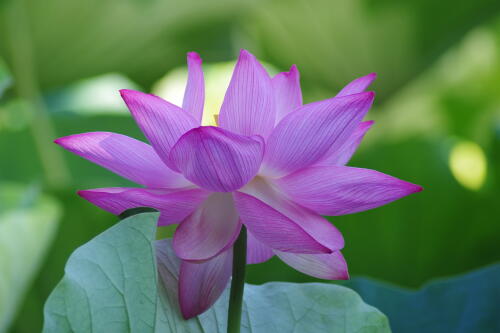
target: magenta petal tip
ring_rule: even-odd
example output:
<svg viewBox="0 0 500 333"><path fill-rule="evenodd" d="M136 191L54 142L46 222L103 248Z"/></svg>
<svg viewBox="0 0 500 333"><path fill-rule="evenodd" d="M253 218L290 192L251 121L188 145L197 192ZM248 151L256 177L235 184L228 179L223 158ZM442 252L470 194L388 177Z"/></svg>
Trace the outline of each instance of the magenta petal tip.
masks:
<svg viewBox="0 0 500 333"><path fill-rule="evenodd" d="M187 55L188 61L191 60L196 61L201 63L202 61L201 57L200 56L197 52L191 51L192 52L188 52Z"/></svg>

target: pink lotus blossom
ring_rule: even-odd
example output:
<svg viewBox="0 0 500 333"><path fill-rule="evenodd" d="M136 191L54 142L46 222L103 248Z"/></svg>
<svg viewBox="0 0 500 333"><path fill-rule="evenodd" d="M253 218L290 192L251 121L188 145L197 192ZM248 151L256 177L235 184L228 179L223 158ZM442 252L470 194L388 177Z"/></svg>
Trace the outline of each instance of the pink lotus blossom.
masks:
<svg viewBox="0 0 500 333"><path fill-rule="evenodd" d="M59 138L55 142L68 150L143 186L139 188L103 188L80 191L78 195L114 215L131 208L146 206L160 210L159 226L179 224L173 238L173 247L177 256L182 260L179 279L179 299L183 317L189 318L202 313L215 302L227 285L231 274L232 247L243 223L248 231L248 264L262 263L275 255L299 271L321 279L348 279L347 265L340 251L344 246L344 240L337 228L321 215L336 216L372 209L418 191L421 187L372 170L345 166L371 125L371 121L362 121L374 99L374 92L364 92L375 78L374 73L354 80L332 98L303 105L298 72L296 66L271 78L252 54L242 49L220 111L217 127L201 125L204 101L204 81L200 57L195 53L188 53L188 80L182 108L153 95L122 89L121 94L133 117L151 145L123 135L109 132L91 132Z"/></svg>

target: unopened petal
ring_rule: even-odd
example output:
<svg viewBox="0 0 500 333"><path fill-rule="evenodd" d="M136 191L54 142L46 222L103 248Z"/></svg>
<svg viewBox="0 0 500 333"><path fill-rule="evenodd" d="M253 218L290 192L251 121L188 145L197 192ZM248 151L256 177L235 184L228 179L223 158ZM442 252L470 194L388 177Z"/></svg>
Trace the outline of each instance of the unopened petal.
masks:
<svg viewBox="0 0 500 333"><path fill-rule="evenodd" d="M354 213L371 209L384 205L408 195L423 190L420 186L390 176L373 170L341 166L311 167L297 172L276 181L280 189L286 193L296 202L322 215L334 216Z"/></svg>
<svg viewBox="0 0 500 333"><path fill-rule="evenodd" d="M371 92L358 94L335 98L305 105L295 111L288 114L276 127L267 141L262 170L265 174L276 178L309 166L321 159L329 150L336 150L344 144L354 132L364 116L371 106L375 95Z"/></svg>
<svg viewBox="0 0 500 333"><path fill-rule="evenodd" d="M303 273L320 279L335 280L345 280L349 279L346 261L339 250L329 254L299 254L275 251L276 255L287 264L299 271Z"/></svg>
<svg viewBox="0 0 500 333"><path fill-rule="evenodd" d="M276 114L276 110L274 96L270 77L262 66L255 57L246 50L242 50L235 68L223 102L218 120L221 127L242 135L260 135L265 138L270 134L274 126Z"/></svg>
<svg viewBox="0 0 500 333"><path fill-rule="evenodd" d="M210 260L198 263L184 261L181 263L179 281L179 301L182 315L186 319L194 317L204 312L212 306L220 296L226 287L231 275L232 265L232 247L226 251L215 257Z"/></svg>
<svg viewBox="0 0 500 333"><path fill-rule="evenodd" d="M190 184L182 175L169 169L162 161L151 146L145 143L123 135L109 132L90 132L88 133L76 134L57 139L55 142L64 148L121 176L142 185L153 187L159 187L174 188L186 186Z"/></svg>
<svg viewBox="0 0 500 333"><path fill-rule="evenodd" d="M217 192L229 192L240 188L253 178L258 171L262 160L264 146L262 138L238 135L217 127L199 127L191 130L180 138L178 142L173 148L171 154L171 159L177 169L189 180L200 187Z"/></svg>
<svg viewBox="0 0 500 333"><path fill-rule="evenodd" d="M170 151L173 146L182 135L189 130L199 125L195 118L189 113L157 96L136 91L130 90L121 90L120 92L132 115L146 137L165 164L172 168L172 165L169 159Z"/></svg>
<svg viewBox="0 0 500 333"><path fill-rule="evenodd" d="M160 218L157 225L166 225L178 223L184 219L194 211L208 196L210 192L200 189L168 190L164 189L133 188L97 188L99 189L85 190L77 192L80 196L97 206L113 214L118 215L127 209L141 207L149 207L154 208L160 211Z"/></svg>
<svg viewBox="0 0 500 333"><path fill-rule="evenodd" d="M188 78L183 100L182 108L193 115L199 125L201 124L205 97L205 88L204 77L202 67L202 60L196 52L189 52L187 56L188 70Z"/></svg>
<svg viewBox="0 0 500 333"><path fill-rule="evenodd" d="M212 258L233 245L240 231L241 225L237 212L234 206L232 195L228 193L214 193L209 197L189 216L183 221L177 229L174 235L174 248L177 254L181 259L188 260L206 260Z"/></svg>

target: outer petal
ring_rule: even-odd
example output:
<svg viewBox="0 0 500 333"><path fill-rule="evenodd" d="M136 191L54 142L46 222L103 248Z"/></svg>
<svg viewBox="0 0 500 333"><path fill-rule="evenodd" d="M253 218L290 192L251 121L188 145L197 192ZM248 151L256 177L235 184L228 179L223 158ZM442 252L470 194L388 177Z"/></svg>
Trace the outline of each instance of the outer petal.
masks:
<svg viewBox="0 0 500 333"><path fill-rule="evenodd" d="M348 95L360 93L364 91L376 78L376 73L371 73L367 75L356 79L351 82L342 89L336 96L337 97L346 96Z"/></svg>
<svg viewBox="0 0 500 333"><path fill-rule="evenodd" d="M79 191L78 194L85 199L97 206L116 215L118 215L127 209L139 207L151 207L160 211L160 218L158 223L160 226L172 224L180 222L194 211L210 193L201 189L194 189L180 190L176 191L163 189L131 188L100 188L96 189Z"/></svg>
<svg viewBox="0 0 500 333"><path fill-rule="evenodd" d="M263 172L272 177L279 177L309 166L321 159L329 150L336 150L344 144L354 132L373 102L374 96L372 92L346 96L308 104L289 114L279 123L267 141L266 150L263 165Z"/></svg>
<svg viewBox="0 0 500 333"><path fill-rule="evenodd" d="M182 314L185 319L189 319L202 313L212 306L225 289L231 275L232 265L232 248L209 260L201 263L194 263L185 261L181 262L179 282L179 301Z"/></svg>
<svg viewBox="0 0 500 333"><path fill-rule="evenodd" d="M302 94L300 84L300 76L297 68L294 64L288 72L281 72L272 78L272 84L275 96L276 106L276 123L278 123L285 115L299 107L302 106Z"/></svg>
<svg viewBox="0 0 500 333"><path fill-rule="evenodd" d="M155 241L155 248L157 265L160 281L165 286L164 290L168 298L172 305L178 305L179 294L178 293L178 284L181 261L176 255L172 246L172 239L164 239Z"/></svg>
<svg viewBox="0 0 500 333"><path fill-rule="evenodd" d="M335 151L329 150L322 159L315 164L315 166L333 166L335 165L342 166L347 164L363 139L368 130L370 129L374 122L372 121L367 121L360 123L357 129L345 143Z"/></svg>
<svg viewBox="0 0 500 333"><path fill-rule="evenodd" d="M172 167L169 158L170 151L181 135L193 128L198 126L196 119L180 108L164 100L157 96L136 91L130 90L120 90L121 95L139 126L162 160L170 167Z"/></svg>
<svg viewBox="0 0 500 333"><path fill-rule="evenodd" d="M262 160L264 145L262 139L256 136L250 137L238 135L217 127L200 127L191 130L181 137L171 151L171 160L177 169L181 171L186 178L199 186L212 191L221 192L229 192L240 188L256 175Z"/></svg>
<svg viewBox="0 0 500 333"><path fill-rule="evenodd" d="M268 260L275 255L274 254L271 248L270 248L255 238L249 230L247 233L247 264L255 264L264 262Z"/></svg>
<svg viewBox="0 0 500 333"><path fill-rule="evenodd" d="M197 121L198 124L201 124L205 97L205 92L204 77L202 67L202 61L199 55L195 52L189 52L187 56L188 70L188 79L185 91L182 108L192 114Z"/></svg>
<svg viewBox="0 0 500 333"><path fill-rule="evenodd" d="M171 171L161 160L156 153L153 148L145 143L123 135L109 132L90 132L63 137L55 140L55 143L72 152L139 184L152 187L160 187L173 188L185 186L190 184L181 174Z"/></svg>
<svg viewBox="0 0 500 333"><path fill-rule="evenodd" d="M332 166L330 167L313 167L299 171L276 181L280 189L287 193L296 202L322 215L328 215L332 216L348 214L363 211L381 206L405 196L423 190L420 186L413 184L373 170L341 166Z"/></svg>
<svg viewBox="0 0 500 333"><path fill-rule="evenodd" d="M275 252L279 258L292 267L301 272L320 279L337 280L345 280L349 279L349 276L346 262L340 251L336 251L330 254L298 254L276 251Z"/></svg>
<svg viewBox="0 0 500 333"><path fill-rule="evenodd" d="M276 113L274 96L270 77L262 66L252 54L242 49L222 105L219 117L219 126L233 132L244 135L260 135L265 138L269 135L274 126Z"/></svg>
<svg viewBox="0 0 500 333"><path fill-rule="evenodd" d="M235 202L242 221L256 238L267 246L277 250L296 253L330 253L344 247L344 241L342 235L329 221L310 211L299 206L286 198L275 189L273 185L261 179L256 179L235 194Z"/></svg>
<svg viewBox="0 0 500 333"><path fill-rule="evenodd" d="M241 227L231 194L225 193L216 193L209 196L199 208L182 222L175 232L173 245L177 255L182 259L196 261L209 259L217 255L232 245L238 236Z"/></svg>

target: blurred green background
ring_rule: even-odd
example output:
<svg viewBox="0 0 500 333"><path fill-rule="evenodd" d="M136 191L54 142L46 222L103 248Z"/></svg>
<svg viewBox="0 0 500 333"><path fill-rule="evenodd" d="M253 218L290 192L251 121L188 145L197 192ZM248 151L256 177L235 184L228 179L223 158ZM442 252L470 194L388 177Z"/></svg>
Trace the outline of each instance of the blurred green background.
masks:
<svg viewBox="0 0 500 333"><path fill-rule="evenodd" d="M372 88L378 93L375 105L368 118L376 121L350 165L375 169L424 186L426 191L375 210L331 219L346 236L345 254L352 276L367 276L413 289L434 278L458 274L500 261L500 17L499 0L452 1L410 0L247 0L175 1L153 0L0 0L0 332L37 332L41 329L43 303L63 274L64 263L73 250L116 222L117 218L89 204L74 193L79 189L129 185L125 180L55 146L51 141L60 136L89 131L112 131L144 139L118 96L118 89L129 88L155 92L177 103L185 83L185 52L198 51L204 59L209 94L207 104L215 108L223 94L239 49L247 48L275 70L287 70L292 63L299 66L305 102L331 97L350 80L375 71L379 76ZM256 284L272 280L314 281L274 259L264 264L249 266L248 281Z"/></svg>

